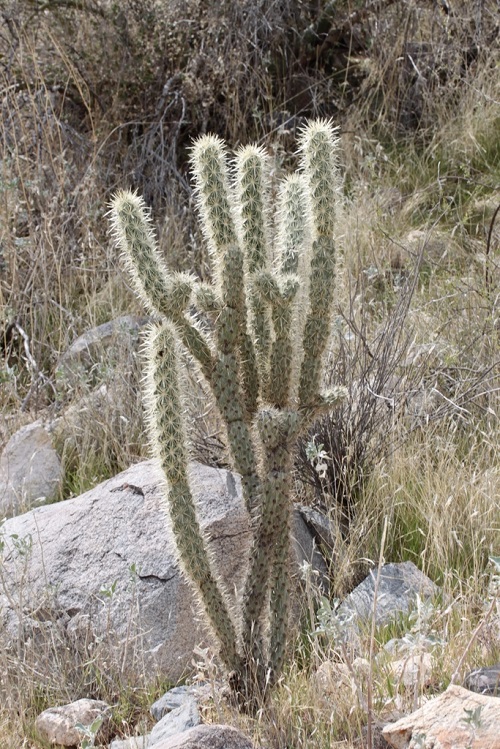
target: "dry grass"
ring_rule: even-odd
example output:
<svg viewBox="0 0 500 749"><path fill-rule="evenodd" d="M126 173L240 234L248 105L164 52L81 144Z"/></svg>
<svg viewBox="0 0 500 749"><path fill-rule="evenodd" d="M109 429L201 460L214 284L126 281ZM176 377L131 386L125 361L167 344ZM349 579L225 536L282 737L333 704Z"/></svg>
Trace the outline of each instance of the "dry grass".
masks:
<svg viewBox="0 0 500 749"><path fill-rule="evenodd" d="M428 685L410 692L390 676L390 659L376 658L369 674L355 668L335 641L312 634L316 624L313 612L298 643L291 646L290 666L274 696L256 720L242 717L222 703L206 715L240 724L268 747L360 747L367 722L366 689L371 683L374 719L382 722L393 710L406 711L446 686L465 652L463 669L500 660L498 610L468 651L472 631L485 615L491 578L487 556L500 554L499 378L500 218L491 223L500 201L500 93L494 40L499 29L493 0L455 2L448 16L434 3L335 3L335 11L301 3L222 3L201 8L198 2L164 2L82 3L83 10L49 2L43 13L29 0L7 0L0 13L0 355L0 446L22 423L76 409L78 420L58 425L58 446L66 466L65 496L79 492L142 457L146 449L139 394L140 362L126 346L115 369L97 354L90 374L70 384L60 376L59 357L76 337L96 324L139 310L108 237L105 215L111 194L119 186L137 187L152 207L163 251L171 266L209 274L206 251L195 223L186 154L191 137L210 128L236 146L253 138L271 147L279 171L293 161L294 134L303 116L333 116L341 123L346 195L338 305L339 323L331 376L349 380L352 398L340 418L313 430L327 450L331 482L320 480L303 455L296 491L327 509L341 531L331 552L333 591L343 596L379 556L383 526L388 524L383 555L389 561L412 560L443 588L425 626L439 641ZM31 658L0 651L0 745L6 749L34 748L33 720L43 707L84 696L101 697L116 704L115 730L125 732L145 719L148 705L160 688L139 669L124 680L109 667L104 654L66 642L56 632L39 645L58 654L58 673L38 673ZM193 379L194 441L197 454L215 463L226 460L216 417ZM401 636L419 624L409 618L364 640L360 657L376 656L390 636ZM343 486L351 503L348 532L334 486L340 471L350 479ZM333 664L319 695L315 671L327 659ZM359 382L366 383L377 396L358 398ZM362 450L354 452L354 424ZM114 398L102 400L104 386Z"/></svg>

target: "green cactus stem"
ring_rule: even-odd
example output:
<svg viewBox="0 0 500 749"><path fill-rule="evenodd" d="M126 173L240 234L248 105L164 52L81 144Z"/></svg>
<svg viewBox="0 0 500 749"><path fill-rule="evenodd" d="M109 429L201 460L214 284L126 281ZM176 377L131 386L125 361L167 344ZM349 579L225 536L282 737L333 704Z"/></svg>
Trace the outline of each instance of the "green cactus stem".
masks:
<svg viewBox="0 0 500 749"><path fill-rule="evenodd" d="M235 210L229 186L230 181L227 164L227 152L224 142L215 136L205 135L195 141L191 150L191 162L202 227L210 250L215 261L222 256L226 246L238 244L234 216Z"/></svg>
<svg viewBox="0 0 500 749"><path fill-rule="evenodd" d="M263 388L269 376L269 354L271 342L270 308L260 295L254 293L254 283L256 275L265 270L269 264L268 245L266 236L265 203L268 191L267 176L268 168L267 164L268 158L263 149L253 146L246 146L238 151L235 164L236 186L236 197L239 208L239 217L241 244L244 251L250 303L250 317L249 321L255 344L258 372Z"/></svg>
<svg viewBox="0 0 500 749"><path fill-rule="evenodd" d="M321 379L323 368L323 355L327 346L330 332L335 278L335 243L334 238L338 182L337 153L338 143L334 129L329 122L319 121L312 124L304 130L301 141L302 165L307 186L312 218L313 238L311 265L309 280L309 308L302 338L303 359L300 373L299 394L300 408L307 408L317 397L321 387Z"/></svg>
<svg viewBox="0 0 500 749"><path fill-rule="evenodd" d="M180 391L176 331L173 323L165 322L161 328L152 329L147 344L150 354L148 362L146 400L154 453L158 457L168 482L168 506L180 560L188 576L198 590L213 629L221 645L220 655L228 670L238 670L242 665L237 650L237 636L219 581L214 577L198 521L188 479L188 458L184 426L182 417L183 409Z"/></svg>
<svg viewBox="0 0 500 749"><path fill-rule="evenodd" d="M308 225L309 219L307 208L307 199L303 175L294 174L287 177L283 182L280 189L278 214L279 220L279 236L278 245L280 249L280 270L283 275L298 274L300 258L304 256L308 238L309 229Z"/></svg>

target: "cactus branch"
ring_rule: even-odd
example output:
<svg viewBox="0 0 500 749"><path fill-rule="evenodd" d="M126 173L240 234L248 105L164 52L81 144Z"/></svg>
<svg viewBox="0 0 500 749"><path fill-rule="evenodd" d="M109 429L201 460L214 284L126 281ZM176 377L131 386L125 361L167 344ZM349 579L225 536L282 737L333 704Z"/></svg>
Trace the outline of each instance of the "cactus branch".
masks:
<svg viewBox="0 0 500 749"><path fill-rule="evenodd" d="M220 257L227 246L238 244L234 218L234 211L232 198L230 190L226 149L223 141L214 136L206 135L196 140L191 151L191 163L203 231L207 239L209 248L216 259Z"/></svg>
<svg viewBox="0 0 500 749"><path fill-rule="evenodd" d="M159 329L152 329L148 343L150 354L147 375L147 400L149 419L153 440L153 448L160 461L168 482L168 505L181 563L198 590L211 624L221 645L221 657L229 670L240 668L240 659L237 650L237 636L224 597L211 569L197 517L187 475L188 457L182 415L183 410L180 394L176 333L173 325L167 322Z"/></svg>

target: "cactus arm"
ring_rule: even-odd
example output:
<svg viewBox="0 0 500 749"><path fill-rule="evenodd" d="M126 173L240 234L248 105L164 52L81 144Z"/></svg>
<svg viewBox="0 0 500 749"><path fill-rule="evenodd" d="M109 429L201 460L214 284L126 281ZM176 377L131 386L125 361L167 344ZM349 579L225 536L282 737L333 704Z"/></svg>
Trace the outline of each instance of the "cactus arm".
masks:
<svg viewBox="0 0 500 749"><path fill-rule="evenodd" d="M220 262L223 308L216 323L218 348L221 352L238 354L241 376L241 396L245 420L250 424L257 410L259 394L259 380L257 370L254 346L247 330L247 314L244 277L244 257L239 245L232 245L226 249Z"/></svg>
<svg viewBox="0 0 500 749"><path fill-rule="evenodd" d="M317 121L306 127L302 135L301 145L303 169L307 183L313 226L313 240L309 289L309 307L302 340L303 356L300 374L299 391L300 408L307 408L318 396L321 387L322 361L329 337L335 277L335 246L334 239L335 217L335 208L338 180L337 157L337 141L334 130L329 122Z"/></svg>
<svg viewBox="0 0 500 749"><path fill-rule="evenodd" d="M225 423L230 448L236 468L242 477L242 482L247 508L252 512L257 502L260 490L253 444L250 432L250 422L256 410L259 387L253 345L248 335L243 252L239 246L233 215L234 211L229 181L225 148L220 140L212 136L204 136L195 142L191 155L191 159L202 223L214 261L218 297L221 301L221 308L216 319L216 337L219 351L210 380L219 410Z"/></svg>
<svg viewBox="0 0 500 749"><path fill-rule="evenodd" d="M337 128L333 127L329 121L323 120L318 120L311 123L304 128L300 141L300 149L302 157L302 167L306 182L310 205L314 236L319 237L333 237L336 224L336 204L339 186L338 159L339 140L337 136Z"/></svg>
<svg viewBox="0 0 500 749"><path fill-rule="evenodd" d="M241 242L244 250L247 264L247 272L251 275L265 268L268 263L268 257L265 222L265 206L267 162L267 155L263 150L255 146L246 146L237 151L235 168L236 176L236 192L239 209L239 218Z"/></svg>
<svg viewBox="0 0 500 749"><path fill-rule="evenodd" d="M300 371L299 394L300 408L307 408L317 400L321 387L321 380L323 369L322 357L327 345L330 331L331 309L331 299L334 289L335 266L334 249L334 242L331 238L322 237L313 242L313 256L311 261L310 292L309 308L303 332L303 357Z"/></svg>
<svg viewBox="0 0 500 749"><path fill-rule="evenodd" d="M292 393L292 370L293 348L292 328L293 314L293 303L301 284L297 277L290 275L280 277L269 272L263 272L256 275L254 281L254 291L260 295L262 306L270 307L271 313L273 340L270 348L269 373L264 391L264 400L273 406L279 409L285 408L289 403Z"/></svg>
<svg viewBox="0 0 500 749"><path fill-rule="evenodd" d="M284 180L280 190L278 214L279 220L278 245L280 249L280 270L283 275L297 274L301 257L304 253L304 248L307 244L308 228L308 217L306 209L306 199L303 175L293 174Z"/></svg>
<svg viewBox="0 0 500 749"><path fill-rule="evenodd" d="M283 409L289 405L292 397L293 373L293 305L300 288L300 284L297 278L290 276L282 279L279 299L272 305L272 317L274 337L271 351L270 368L271 375L269 380L267 397L269 402L279 409Z"/></svg>
<svg viewBox="0 0 500 749"><path fill-rule="evenodd" d="M202 228L210 251L216 262L222 256L226 247L237 244L238 240L234 217L235 211L230 191L226 149L223 141L215 136L205 135L195 141L191 150L191 164Z"/></svg>
<svg viewBox="0 0 500 749"><path fill-rule="evenodd" d="M168 482L168 505L180 560L189 578L198 590L213 629L221 645L221 657L228 670L238 670L241 665L236 645L237 641L236 632L225 600L211 570L208 555L197 518L195 507L187 476L188 457L182 415L179 378L176 331L173 325L167 322L159 329L151 330L148 345L150 353L147 375L147 407L154 451L159 459Z"/></svg>
<svg viewBox="0 0 500 749"><path fill-rule="evenodd" d="M234 353L219 354L212 373L211 385L218 407L225 424L229 445L235 468L241 474L243 492L247 509L252 514L260 499L260 481L257 470L254 448L249 427L244 417L240 387L238 379L239 369L238 360Z"/></svg>
<svg viewBox="0 0 500 749"><path fill-rule="evenodd" d="M265 215L265 202L267 190L267 156L263 150L255 146L246 146L237 152L235 168L236 179L235 183L239 214L239 232L245 257L245 270L248 280L250 315L250 326L255 347L255 357L259 380L264 392L269 375L269 360L271 341L271 326L269 306L260 294L256 294L253 287L256 275L265 270L269 263Z"/></svg>
<svg viewBox="0 0 500 749"><path fill-rule="evenodd" d="M234 201L230 185L226 151L223 142L213 136L203 136L196 141L192 149L191 160L202 224L214 261L216 278L223 304L231 308L230 321L236 335L242 374L242 389L245 402L245 414L249 424L257 410L259 387L259 382L254 345L247 328L246 291L242 257L238 257L240 253L236 228Z"/></svg>
<svg viewBox="0 0 500 749"><path fill-rule="evenodd" d="M193 357L198 361L205 376L209 379L213 364L213 358L208 341L193 321L184 314L196 285L195 279L187 274L169 273L158 250L150 218L142 198L129 191L120 191L113 199L110 213L113 233L125 259L125 263L130 273L135 289L149 311L153 314L163 316L175 322L184 344Z"/></svg>
<svg viewBox="0 0 500 749"><path fill-rule="evenodd" d="M304 254L304 248L307 243L307 217L305 193L302 176L292 175L285 179L280 188L278 212L279 223L278 230L278 270L275 276L279 283L279 293L275 292L270 300L272 307L272 324L274 336L270 357L270 374L267 391L267 401L278 408L286 408L293 396L293 386L295 361L298 357L298 352L294 352L294 344L295 334L299 321L294 319L294 307L299 293L304 297L305 289L304 279L298 280L299 262Z"/></svg>
<svg viewBox="0 0 500 749"><path fill-rule="evenodd" d="M135 289L149 311L154 314L169 317L173 314L181 314L189 304L195 279L187 274L169 274L157 246L149 214L142 198L129 191L120 191L113 198L110 211L113 232L115 239L122 250L127 268L130 272Z"/></svg>
<svg viewBox="0 0 500 749"><path fill-rule="evenodd" d="M167 280L168 272L159 252L150 217L143 199L138 195L126 190L118 192L113 198L110 213L112 232L115 240L122 251L126 267L130 272L133 284L136 291L149 311L154 314L165 314L164 304L165 300L171 298Z"/></svg>

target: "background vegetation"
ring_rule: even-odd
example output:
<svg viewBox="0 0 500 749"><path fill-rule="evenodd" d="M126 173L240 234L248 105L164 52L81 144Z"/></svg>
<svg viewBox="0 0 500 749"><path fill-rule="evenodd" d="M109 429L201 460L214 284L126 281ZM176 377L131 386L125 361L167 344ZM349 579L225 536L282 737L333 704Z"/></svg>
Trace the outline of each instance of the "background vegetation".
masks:
<svg viewBox="0 0 500 749"><path fill-rule="evenodd" d="M428 691L441 691L448 683L491 596L488 556L500 554L498 434L499 293L500 117L499 17L497 0L283 2L172 0L1 0L0 5L0 447L22 423L59 416L70 402L88 401L72 434L60 431L60 452L66 467L65 497L82 491L147 454L137 385L141 369L133 351L124 348L119 376L104 357L89 376L67 382L59 358L77 336L97 324L140 309L121 270L106 219L110 197L117 188L136 188L150 205L167 262L175 269L191 269L204 279L211 273L205 246L195 218L187 157L192 137L210 130L235 146L252 141L266 146L275 157L277 175L295 163L295 134L307 117L332 117L341 128L345 198L338 306L328 378L348 385L351 394L344 408L314 428L297 453L297 497L328 512L339 529L331 545L333 593L343 595L366 572L368 560L413 561L443 587L443 607L436 607L425 627L442 640ZM119 703L123 733L137 723L155 688L143 674L103 676L102 661L73 653L60 672L40 681L29 668L0 655L1 684L0 745L29 747L32 719L46 705L89 695ZM354 705L350 686L336 690L336 703L318 701L312 690L314 669L327 658L344 663L332 639L308 636L297 650L281 690L261 721L246 727L272 746L352 746L362 737L367 711ZM204 459L223 465L225 457L215 418L198 391L193 450ZM498 625L490 621L468 651L464 667L500 660ZM397 696L401 709L411 709L414 698L397 687L390 693L383 667L369 672L379 717ZM115 405L96 406L91 393L103 383L119 396L122 420ZM403 621L400 634L416 624Z"/></svg>

